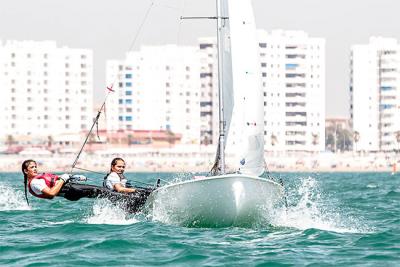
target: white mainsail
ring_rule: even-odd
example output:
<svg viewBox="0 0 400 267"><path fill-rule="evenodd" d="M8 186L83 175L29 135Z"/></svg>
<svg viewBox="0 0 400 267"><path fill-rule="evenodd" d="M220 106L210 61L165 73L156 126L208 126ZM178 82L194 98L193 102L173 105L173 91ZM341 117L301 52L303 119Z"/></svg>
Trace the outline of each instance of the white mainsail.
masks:
<svg viewBox="0 0 400 267"><path fill-rule="evenodd" d="M232 62L228 62L232 67L233 89L234 100L231 102L233 106L233 114L232 123L226 149L236 156L233 170L243 174L259 176L264 172L264 142L263 93L261 85L259 57L255 22L251 4L251 0L224 0L223 3L227 4L228 8L230 32L230 43ZM228 93L224 91L224 99ZM227 82L226 76L223 82ZM228 111L227 105L224 110ZM225 64L226 57L223 58Z"/></svg>
<svg viewBox="0 0 400 267"><path fill-rule="evenodd" d="M226 1L221 1L221 9L220 14L223 18L221 27L220 32L221 37L219 45L221 46L221 65L220 77L222 80L223 107L223 114L225 122L225 147L226 145L226 139L228 135L231 122L234 103L234 98L232 76L231 36L230 35L230 24L228 8L228 1L224 0Z"/></svg>

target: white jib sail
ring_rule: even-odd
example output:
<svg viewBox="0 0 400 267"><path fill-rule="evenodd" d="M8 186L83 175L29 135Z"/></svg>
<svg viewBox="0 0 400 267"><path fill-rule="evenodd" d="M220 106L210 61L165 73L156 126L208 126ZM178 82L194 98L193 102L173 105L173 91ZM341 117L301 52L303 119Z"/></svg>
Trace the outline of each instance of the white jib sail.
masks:
<svg viewBox="0 0 400 267"><path fill-rule="evenodd" d="M258 41L257 40L255 21L251 4L251 0L227 0L228 5L230 28L232 64L234 103L232 122L228 144L233 146L229 149L236 157L234 165L234 170L244 174L259 176L264 172L264 120L263 93L261 84Z"/></svg>

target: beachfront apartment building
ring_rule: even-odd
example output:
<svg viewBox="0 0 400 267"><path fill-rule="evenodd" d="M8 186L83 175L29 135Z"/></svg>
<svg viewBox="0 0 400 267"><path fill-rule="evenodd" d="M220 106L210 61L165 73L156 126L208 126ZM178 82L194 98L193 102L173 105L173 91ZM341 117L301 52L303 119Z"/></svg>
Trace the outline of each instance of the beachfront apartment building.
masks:
<svg viewBox="0 0 400 267"><path fill-rule="evenodd" d="M109 86L113 85L114 92L109 95L106 107L106 118L107 130L111 132L121 130L161 130L182 135L182 144L200 144L200 93L199 89L200 83L200 62L198 48L193 46L161 45L163 46L144 46L138 51L128 52L124 60L108 60L106 68L107 82Z"/></svg>
<svg viewBox="0 0 400 267"><path fill-rule="evenodd" d="M29 139L43 137L47 138L64 133L77 133L90 129L93 116L93 55L91 50L85 49L74 49L66 47L57 47L56 41L7 41L0 44L0 85L2 92L0 99L0 138L11 138L18 139L18 136L25 136Z"/></svg>
<svg viewBox="0 0 400 267"><path fill-rule="evenodd" d="M259 30L258 35L260 59L260 73L264 94L264 122L265 150L270 151L323 151L325 147L325 39L309 37L305 32L297 31L287 31L277 30L270 32ZM201 38L199 42L201 57L201 116L202 126L201 130L202 144L209 143L210 139L215 145L218 141L218 106L217 59L215 38Z"/></svg>
<svg viewBox="0 0 400 267"><path fill-rule="evenodd" d="M304 31L290 31L276 30L269 32L262 30L258 31L259 38L261 71L262 85L264 89L265 139L265 150L270 151L309 151L316 152L325 150L325 39L321 38L310 37Z"/></svg>
<svg viewBox="0 0 400 267"><path fill-rule="evenodd" d="M202 145L213 145L218 144L219 132L219 102L218 95L219 97L218 88L218 59L216 42L216 38L210 37L199 38L198 40L200 55L200 138Z"/></svg>
<svg viewBox="0 0 400 267"><path fill-rule="evenodd" d="M400 96L400 45L396 39L379 37L371 37L368 44L361 44L352 46L350 64L351 68L350 79L350 96L351 100L350 111L353 129L354 139L354 143L353 147L354 151L380 151L385 152L397 150L400 144L400 106L399 102Z"/></svg>

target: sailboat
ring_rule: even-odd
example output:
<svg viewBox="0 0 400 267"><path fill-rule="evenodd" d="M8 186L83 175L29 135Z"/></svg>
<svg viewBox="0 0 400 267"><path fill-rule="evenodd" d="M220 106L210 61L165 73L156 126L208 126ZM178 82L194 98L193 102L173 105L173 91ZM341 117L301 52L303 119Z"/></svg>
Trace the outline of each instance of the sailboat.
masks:
<svg viewBox="0 0 400 267"><path fill-rule="evenodd" d="M266 170L264 156L264 126L263 93L261 85L259 57L255 23L252 7L251 0L217 0L217 25L219 100L219 141L214 165L209 176L166 185L158 188L151 193L145 204L145 211L153 220L180 225L206 227L219 227L252 225L268 219L275 206L283 203L284 195L284 188L280 183L270 178L262 178ZM225 165L225 157L227 150L235 155L234 165L229 168Z"/></svg>

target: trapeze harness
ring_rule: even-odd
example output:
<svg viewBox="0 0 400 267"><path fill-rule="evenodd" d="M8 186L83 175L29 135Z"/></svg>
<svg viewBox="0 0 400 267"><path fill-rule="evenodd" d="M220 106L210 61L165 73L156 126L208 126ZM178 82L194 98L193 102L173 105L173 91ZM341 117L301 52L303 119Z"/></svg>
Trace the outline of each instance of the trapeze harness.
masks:
<svg viewBox="0 0 400 267"><path fill-rule="evenodd" d="M28 189L31 194L36 197L41 198L48 198L43 195L44 194L39 195L37 194L32 190L30 185L34 178L35 179L43 179L45 182L47 187L51 188L54 187L54 186L56 182L59 178L59 176L53 174L47 173L43 173L36 176L28 182Z"/></svg>

